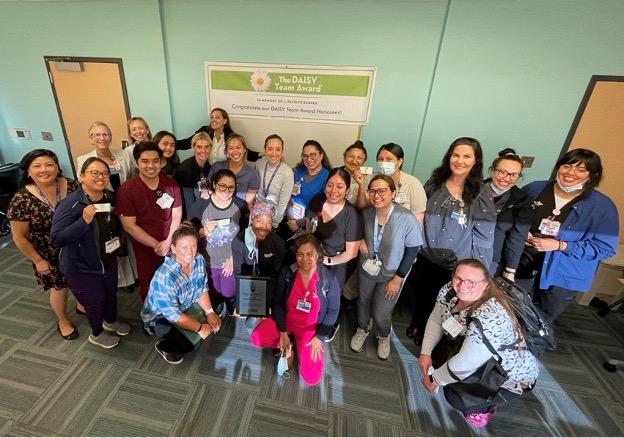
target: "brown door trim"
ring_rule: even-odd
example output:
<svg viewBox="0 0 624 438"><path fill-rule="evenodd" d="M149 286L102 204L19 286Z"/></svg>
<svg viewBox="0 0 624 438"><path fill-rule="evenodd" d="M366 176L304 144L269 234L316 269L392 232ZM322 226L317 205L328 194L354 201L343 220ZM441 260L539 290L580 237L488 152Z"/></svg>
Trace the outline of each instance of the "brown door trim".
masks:
<svg viewBox="0 0 624 438"><path fill-rule="evenodd" d="M590 99L593 93L595 87L598 82L624 82L624 76L602 75L592 75L572 123L560 153L556 161L558 161L568 150L576 133L579 124L583 116ZM554 165L550 179L553 180L556 174L556 169Z"/></svg>
<svg viewBox="0 0 624 438"><path fill-rule="evenodd" d="M52 73L50 67L50 62L80 62L103 63L108 63L117 64L119 73L126 115L126 119L130 119L130 109L123 66L123 62L121 58L84 57L57 56L44 56L44 62L47 72L49 81L51 85L56 107L66 146L67 152L70 158L70 163L75 176L77 176L77 169L75 168L74 161L68 140L64 121L62 115L55 85L52 79Z"/></svg>

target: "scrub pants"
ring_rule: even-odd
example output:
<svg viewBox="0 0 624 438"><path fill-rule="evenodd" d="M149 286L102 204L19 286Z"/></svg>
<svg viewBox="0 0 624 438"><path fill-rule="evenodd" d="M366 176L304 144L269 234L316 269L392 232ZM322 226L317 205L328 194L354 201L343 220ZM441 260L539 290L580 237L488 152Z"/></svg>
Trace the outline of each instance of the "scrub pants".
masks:
<svg viewBox="0 0 624 438"><path fill-rule="evenodd" d="M365 273L358 271L359 291L360 289L357 305L357 311L358 327L363 330L367 329L371 315L377 328L377 334L380 338L389 336L392 326L392 313L399 297L401 290L391 301L385 297L385 288L388 280L380 276L372 278ZM402 289L404 281L400 288Z"/></svg>
<svg viewBox="0 0 624 438"><path fill-rule="evenodd" d="M164 261L164 257L157 255L152 248L146 246L132 240L133 249L135 254L138 276L140 287L140 294L142 301L145 301L149 290L151 280L153 277L156 271Z"/></svg>

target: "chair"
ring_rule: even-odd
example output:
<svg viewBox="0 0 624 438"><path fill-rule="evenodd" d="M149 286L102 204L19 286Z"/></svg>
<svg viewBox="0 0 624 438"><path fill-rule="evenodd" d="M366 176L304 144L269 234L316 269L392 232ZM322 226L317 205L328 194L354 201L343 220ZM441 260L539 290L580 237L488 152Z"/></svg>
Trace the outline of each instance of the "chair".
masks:
<svg viewBox="0 0 624 438"><path fill-rule="evenodd" d="M604 317L612 310L617 310L622 303L624 303L624 278L617 279L622 286L618 294L609 306L597 312L599 316ZM603 368L610 372L615 372L617 369L617 367L624 367L624 361L622 360L610 359L603 363Z"/></svg>

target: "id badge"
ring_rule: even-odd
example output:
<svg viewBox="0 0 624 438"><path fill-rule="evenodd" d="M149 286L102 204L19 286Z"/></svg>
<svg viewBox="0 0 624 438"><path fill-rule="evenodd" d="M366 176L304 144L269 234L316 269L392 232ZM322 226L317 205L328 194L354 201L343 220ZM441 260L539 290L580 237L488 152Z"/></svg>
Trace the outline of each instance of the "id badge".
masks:
<svg viewBox="0 0 624 438"><path fill-rule="evenodd" d="M296 196L300 194L301 190L301 184L300 182L296 182L293 186L292 193L293 196Z"/></svg>
<svg viewBox="0 0 624 438"><path fill-rule="evenodd" d="M399 204L404 204L406 201L406 194L403 192L397 192L397 193L395 197L395 202Z"/></svg>
<svg viewBox="0 0 624 438"><path fill-rule="evenodd" d="M97 204L93 204L95 208L96 213L108 213L112 212L112 207L110 203L95 203Z"/></svg>
<svg viewBox="0 0 624 438"><path fill-rule="evenodd" d="M370 275L372 276L376 276L380 273L381 269L381 261L377 260L367 259L363 264L362 266L365 271Z"/></svg>
<svg viewBox="0 0 624 438"><path fill-rule="evenodd" d="M449 335L455 338L456 337L460 334L463 328L461 324L453 317L452 316L447 319L447 320L443 322L442 327Z"/></svg>
<svg viewBox="0 0 624 438"><path fill-rule="evenodd" d="M121 164L116 162L109 166L109 169L110 175L115 175L120 173L121 169Z"/></svg>
<svg viewBox="0 0 624 438"><path fill-rule="evenodd" d="M311 303L306 301L305 299L301 299L303 300L298 300L297 303L296 309L302 311L306 313L309 313L311 309Z"/></svg>
<svg viewBox="0 0 624 438"><path fill-rule="evenodd" d="M115 237L105 242L105 251L108 255L112 253L116 250L120 248L120 241L119 237Z"/></svg>
<svg viewBox="0 0 624 438"><path fill-rule="evenodd" d="M295 220L303 219L305 216L305 206L297 203L293 201L292 208L292 212L293 216L292 219L297 219Z"/></svg>
<svg viewBox="0 0 624 438"><path fill-rule="evenodd" d="M543 236L556 237L560 229L561 223L557 221L546 219L542 219L539 226L539 230Z"/></svg>
<svg viewBox="0 0 624 438"><path fill-rule="evenodd" d="M166 209L170 208L173 204L174 200L169 194L165 193L162 193L164 194L156 201L158 205L159 205L161 209Z"/></svg>

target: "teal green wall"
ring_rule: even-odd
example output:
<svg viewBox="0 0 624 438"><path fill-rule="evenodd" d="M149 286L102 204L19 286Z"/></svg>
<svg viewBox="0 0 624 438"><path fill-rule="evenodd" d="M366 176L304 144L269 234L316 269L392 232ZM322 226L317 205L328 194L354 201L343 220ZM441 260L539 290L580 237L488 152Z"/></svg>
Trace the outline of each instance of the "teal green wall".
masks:
<svg viewBox="0 0 624 438"><path fill-rule="evenodd" d="M624 3L620 0L437 0L425 1L403 0L316 0L243 0L221 1L181 0L104 0L61 2L0 2L0 50L5 61L0 72L0 153L5 161L16 161L29 149L44 146L57 151L66 170L69 162L43 60L44 55L122 57L132 114L146 117L154 131L173 128L177 136L188 136L207 120L203 62L218 61L334 65L375 65L378 71L370 123L362 129L362 138L370 151L391 140L403 145L406 151L405 168L424 180L438 163L451 140L467 134L482 139L488 162L502 146L514 145L522 155L536 155L535 166L527 171L526 181L546 176L561 148L591 74L624 75ZM25 142L8 138L7 127L29 127L36 138L41 130L53 131L55 142L35 140Z"/></svg>
<svg viewBox="0 0 624 438"><path fill-rule="evenodd" d="M0 115L6 128L27 128L31 130L33 139L28 141L9 138L7 129L0 131L0 151L5 162L16 162L29 150L39 147L49 148L57 152L64 171L72 172L43 56L77 56L122 58L131 111L144 116L156 126L171 127L171 118L164 62L164 54L157 0L107 1L94 2L7 2L0 4L0 51L3 57L3 66L0 72ZM41 142L40 131L53 132L54 142ZM85 143L89 139L85 132Z"/></svg>
<svg viewBox="0 0 624 438"><path fill-rule="evenodd" d="M536 156L534 167L525 171L525 182L548 176L561 149L588 83L593 74L624 75L624 2L620 0L538 0L504 1L472 0L451 2L448 20L415 170L417 176L426 177L439 162L452 140L461 136L474 136L483 143L487 164L496 156L496 152L508 146L515 146L519 154Z"/></svg>

